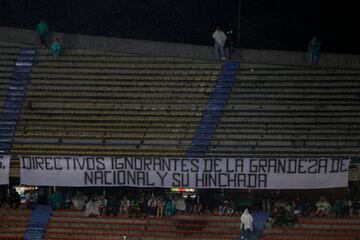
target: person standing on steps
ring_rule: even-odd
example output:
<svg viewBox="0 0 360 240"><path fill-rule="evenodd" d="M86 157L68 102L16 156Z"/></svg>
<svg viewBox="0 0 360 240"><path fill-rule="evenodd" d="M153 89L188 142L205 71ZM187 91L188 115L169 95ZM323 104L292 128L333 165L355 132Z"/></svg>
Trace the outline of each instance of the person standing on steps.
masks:
<svg viewBox="0 0 360 240"><path fill-rule="evenodd" d="M224 48L227 37L220 27L217 27L212 36L214 40L214 48L217 59L221 60L225 60L226 58L225 56L225 52Z"/></svg>
<svg viewBox="0 0 360 240"><path fill-rule="evenodd" d="M52 44L50 49L50 53L52 54L54 58L58 58L63 52L63 48L61 43L60 42L58 38L56 38L56 39Z"/></svg>
<svg viewBox="0 0 360 240"><path fill-rule="evenodd" d="M36 27L36 30L39 36L42 47L45 48L47 47L46 39L47 33L48 35L49 28L48 23L47 25L46 21L43 20L39 22Z"/></svg>
<svg viewBox="0 0 360 240"><path fill-rule="evenodd" d="M310 64L314 65L318 64L320 55L320 51L321 43L319 39L315 36L313 36L312 40L308 43L309 59Z"/></svg>

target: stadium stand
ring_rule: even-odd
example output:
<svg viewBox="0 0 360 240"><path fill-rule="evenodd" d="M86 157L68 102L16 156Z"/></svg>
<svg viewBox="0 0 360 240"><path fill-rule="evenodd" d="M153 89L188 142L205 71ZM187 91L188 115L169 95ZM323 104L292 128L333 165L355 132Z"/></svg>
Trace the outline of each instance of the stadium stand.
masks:
<svg viewBox="0 0 360 240"><path fill-rule="evenodd" d="M88 51L83 52L79 50L67 50L66 55L56 60L47 55L46 51L38 50L38 55L31 75L32 79L27 92L27 99L22 110L18 123L12 149L12 155L25 154L60 155L64 154L81 155L119 155L142 156L183 156L191 140L194 131L197 126L209 95L217 78L221 65L217 63L182 59L114 55Z"/></svg>
<svg viewBox="0 0 360 240"><path fill-rule="evenodd" d="M59 155L65 154L82 155L176 156L184 156L189 148L193 137L214 87L221 68L219 63L168 57L150 57L123 55L98 51L71 49L61 58L53 59L45 50L39 49L33 68L25 102L18 122L12 147L13 159L12 164L16 164L16 154ZM299 156L346 156L359 151L357 136L359 132L358 111L360 72L355 70L327 69L320 68L276 66L243 63L239 72L231 94L206 154L207 157L226 156ZM8 62L8 72L12 69Z"/></svg>
<svg viewBox="0 0 360 240"><path fill-rule="evenodd" d="M212 141L206 156L211 157L240 156L255 157L300 157L351 156L360 151L358 137L360 128L359 117L359 104L360 72L355 70L329 69L302 67L295 67L242 64L230 98L225 108L220 122L214 133Z"/></svg>
<svg viewBox="0 0 360 240"><path fill-rule="evenodd" d="M38 155L99 155L175 157L185 157L206 109L222 68L219 62L169 57L149 57L112 53L94 50L66 49L65 55L55 59L48 55L47 50L37 49L31 75L31 81L27 87L26 98L20 113L12 141L11 177L19 177L19 160L17 156L21 154ZM359 112L360 72L356 70L279 66L242 63L231 91L206 153L206 157L349 157L360 152L358 136L360 132ZM125 235L129 239L236 239L239 235L239 216L226 217L213 215L187 216L180 215L170 219L132 219L108 217L89 218L77 211L57 211L52 214L46 234L46 239L121 239ZM290 229L276 228L266 230L263 239L267 240L302 239L359 239L358 219L347 220L307 218L300 218L299 226ZM30 220L30 210L0 210L0 239L21 239ZM6 95L13 74L15 61L22 45L0 44L0 111L4 110ZM1 124L0 129L4 130L5 126Z"/></svg>

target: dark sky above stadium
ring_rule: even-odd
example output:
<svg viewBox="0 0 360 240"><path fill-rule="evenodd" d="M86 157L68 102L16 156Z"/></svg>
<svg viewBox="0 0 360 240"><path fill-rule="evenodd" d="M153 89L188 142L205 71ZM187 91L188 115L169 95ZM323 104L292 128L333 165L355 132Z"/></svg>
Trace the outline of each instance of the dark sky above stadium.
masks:
<svg viewBox="0 0 360 240"><path fill-rule="evenodd" d="M218 24L224 28L237 30L238 26L239 0L60 0L0 0L0 25L27 28L33 29L38 21L43 19L48 22L52 31L141 39L212 45L211 35ZM350 53L360 53L360 38L357 33L358 11L356 1L314 0L241 0L240 46L247 48L293 50L306 51L307 42L315 33L322 42L322 50L327 52Z"/></svg>

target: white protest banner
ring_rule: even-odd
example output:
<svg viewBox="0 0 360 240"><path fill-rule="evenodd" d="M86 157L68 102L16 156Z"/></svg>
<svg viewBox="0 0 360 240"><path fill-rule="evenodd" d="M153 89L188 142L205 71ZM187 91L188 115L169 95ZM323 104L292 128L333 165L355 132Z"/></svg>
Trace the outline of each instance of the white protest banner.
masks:
<svg viewBox="0 0 360 240"><path fill-rule="evenodd" d="M5 185L9 184L9 172L10 156L8 155L0 155L0 185Z"/></svg>
<svg viewBox="0 0 360 240"><path fill-rule="evenodd" d="M278 189L308 189L342 187L348 186L348 171L350 159L334 158L224 158L168 158L146 157L115 157L81 156L20 156L21 162L21 184L47 186L121 186L144 187L160 187L164 188L179 187L202 188L225 188Z"/></svg>

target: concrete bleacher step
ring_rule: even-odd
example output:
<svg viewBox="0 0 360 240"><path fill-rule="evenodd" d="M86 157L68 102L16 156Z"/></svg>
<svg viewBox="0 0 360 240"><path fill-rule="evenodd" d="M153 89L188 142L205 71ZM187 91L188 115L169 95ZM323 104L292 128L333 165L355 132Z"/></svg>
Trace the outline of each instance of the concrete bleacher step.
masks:
<svg viewBox="0 0 360 240"><path fill-rule="evenodd" d="M24 234L31 215L31 211L26 209L18 209L0 208L0 239L23 239Z"/></svg>
<svg viewBox="0 0 360 240"><path fill-rule="evenodd" d="M208 215L178 215L171 218L137 218L115 217L101 217L93 218L85 217L83 211L54 211L50 221L46 235L46 239L118 239L125 235L129 239L164 239L168 240L175 239L235 239L240 235L239 222L239 215L230 216Z"/></svg>
<svg viewBox="0 0 360 240"><path fill-rule="evenodd" d="M328 217L324 218L308 217L300 217L298 223L293 227L281 227L265 228L263 232L262 240L271 240L294 239L335 239L360 239L360 219L356 218L336 218Z"/></svg>
<svg viewBox="0 0 360 240"><path fill-rule="evenodd" d="M61 231L53 232L46 234L45 239L61 239L65 240L76 239L127 239L125 240L132 239L138 239L136 240L145 239L149 240L152 239L161 239L165 240L182 239L237 239L240 234L240 232L232 234L231 233L227 234L217 234L219 235L211 234L200 234L193 232L178 232L174 231L169 233L165 232L144 233L143 231L121 231L117 230L116 232L97 233L95 232L91 233L75 232L65 232ZM126 236L126 238L123 237Z"/></svg>
<svg viewBox="0 0 360 240"><path fill-rule="evenodd" d="M261 238L261 240L271 240L269 239L275 240L275 239L279 240L284 239L301 239L312 240L329 239L334 240L349 239L354 240L358 239L359 235L359 234L338 233L311 233L313 232L307 233L290 233L288 234L283 232L279 234L269 234Z"/></svg>
<svg viewBox="0 0 360 240"><path fill-rule="evenodd" d="M316 240L320 239L333 240L355 240L359 239L357 237L349 236L279 236L273 235L275 236L266 236L261 238L261 240Z"/></svg>
<svg viewBox="0 0 360 240"><path fill-rule="evenodd" d="M315 224L310 226L301 224L300 224L295 227L283 228L274 228L270 230L266 230L265 229L264 234L282 234L280 233L293 234L294 232L294 235L304 233L308 233L310 232L316 234L320 234L320 235L324 233L338 235L336 234L348 233L354 235L360 235L360 231L359 227L353 226L344 226L322 225L315 225Z"/></svg>
<svg viewBox="0 0 360 240"><path fill-rule="evenodd" d="M190 219L201 220L213 220L226 221L230 221L230 222L235 220L239 221L241 215L237 214L229 215L206 214L178 214L174 217L173 217L169 219L177 219L186 220ZM102 219L122 219L130 221L134 219L125 217L111 217L91 218L85 217L84 212L85 211L75 210L61 210L57 211L53 211L51 216L58 217L69 217L67 216L85 218L90 220L95 219L93 220ZM160 221L167 221L169 218L146 218L147 220ZM142 220L142 218L134 218L136 219L134 220L138 219Z"/></svg>

